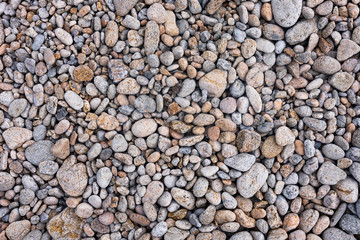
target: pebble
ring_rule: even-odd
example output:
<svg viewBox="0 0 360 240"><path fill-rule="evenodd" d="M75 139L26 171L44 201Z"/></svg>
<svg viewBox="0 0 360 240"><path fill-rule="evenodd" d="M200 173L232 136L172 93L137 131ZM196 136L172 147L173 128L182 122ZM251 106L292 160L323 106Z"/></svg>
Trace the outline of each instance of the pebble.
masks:
<svg viewBox="0 0 360 240"><path fill-rule="evenodd" d="M73 39L70 33L69 33L63 29L62 28L58 28L54 30L54 32L56 36L63 44L68 45L68 46L73 44Z"/></svg>
<svg viewBox="0 0 360 240"><path fill-rule="evenodd" d="M266 181L268 176L268 174L267 170L265 166L259 163L255 163L250 169L250 170L242 175L241 176L237 181L237 188L241 196L245 198L249 198L253 196L263 185Z"/></svg>
<svg viewBox="0 0 360 240"><path fill-rule="evenodd" d="M215 97L220 97L224 91L226 87L227 83L227 79L226 81L227 76L226 72L223 71L218 69L216 69L208 73L199 80L199 85L200 89L205 90L206 90L209 95Z"/></svg>
<svg viewBox="0 0 360 240"><path fill-rule="evenodd" d="M71 208L66 208L66 209L52 218L51 218L46 227L48 232L52 238L57 239L67 239L71 240L78 239L81 237L82 229L84 224L83 220L76 215L74 210L70 209Z"/></svg>
<svg viewBox="0 0 360 240"><path fill-rule="evenodd" d="M294 1L281 1L277 0L271 2L272 11L274 18L275 22L281 26L287 28L292 26L296 23L300 16L302 7L302 2L298 0Z"/></svg>
<svg viewBox="0 0 360 240"><path fill-rule="evenodd" d="M133 134L137 137L146 137L152 134L157 130L157 126L156 122L152 119L143 119L139 120L133 124L131 129Z"/></svg>
<svg viewBox="0 0 360 240"><path fill-rule="evenodd" d="M74 110L79 111L83 108L84 104L83 101L80 96L73 91L72 90L68 90L64 95L65 102L66 101L69 105L69 106L73 108Z"/></svg>
<svg viewBox="0 0 360 240"><path fill-rule="evenodd" d="M245 153L241 153L230 158L226 158L224 161L224 162L226 165L239 171L245 172L249 170L254 163L255 163L256 159L254 155L252 155Z"/></svg>
<svg viewBox="0 0 360 240"><path fill-rule="evenodd" d="M34 143L25 150L25 156L28 161L33 164L37 166L42 162L44 161L51 160L51 161L56 159L56 158L51 152L51 150L54 145L51 141L47 140L43 140Z"/></svg>
<svg viewBox="0 0 360 240"><path fill-rule="evenodd" d="M60 185L64 191L64 192L70 196L75 197L79 196L84 193L86 186L87 186L88 176L86 172L86 166L82 163L77 163L75 158L73 157L69 157L71 158L66 159L62 165L59 169L56 175L57 180L58 180Z"/></svg>
<svg viewBox="0 0 360 240"><path fill-rule="evenodd" d="M7 191L11 189L15 186L15 179L8 173L4 172L0 172L0 191L4 192Z"/></svg>
<svg viewBox="0 0 360 240"><path fill-rule="evenodd" d="M29 220L21 220L19 221L15 221L10 224L6 229L6 236L11 240L24 239L25 237L30 231L31 224Z"/></svg>
<svg viewBox="0 0 360 240"><path fill-rule="evenodd" d="M190 192L180 188L179 188L176 187L171 189L171 194L175 201L180 205L185 208L189 210L191 210L195 208L195 199L194 195Z"/></svg>
<svg viewBox="0 0 360 240"><path fill-rule="evenodd" d="M347 175L346 175L345 171L344 171L336 166L332 163L328 161L329 162L324 162L319 169L317 173L317 177L320 183L328 185L333 185L337 184L340 180L344 180L345 179Z"/></svg>
<svg viewBox="0 0 360 240"><path fill-rule="evenodd" d="M33 132L27 129L18 127L12 127L3 132L3 135L2 135L7 145L10 149L15 149L19 147L27 141L31 139L33 136Z"/></svg>
<svg viewBox="0 0 360 240"><path fill-rule="evenodd" d="M203 239L226 240L300 239L304 240L355 239L359 232L360 213L359 186L360 179L359 82L360 23L358 1L331 0L292 0L255 1L194 0L154 1L114 0L32 1L14 0L0 2L0 73L0 196L1 239Z"/></svg>

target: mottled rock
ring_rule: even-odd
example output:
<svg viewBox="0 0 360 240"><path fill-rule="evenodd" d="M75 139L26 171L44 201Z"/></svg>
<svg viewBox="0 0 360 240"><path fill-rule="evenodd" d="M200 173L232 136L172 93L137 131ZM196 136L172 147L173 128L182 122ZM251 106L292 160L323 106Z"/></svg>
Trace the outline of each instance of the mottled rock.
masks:
<svg viewBox="0 0 360 240"><path fill-rule="evenodd" d="M259 163L255 163L250 169L250 170L242 175L237 181L237 188L241 196L245 198L249 198L253 196L264 184L266 181L268 176L268 172L264 165L263 165Z"/></svg>
<svg viewBox="0 0 360 240"><path fill-rule="evenodd" d="M78 163L76 162L76 158L73 156L71 156L67 159L66 159L58 171L56 176L58 181L60 185L67 195L74 197L80 196L84 192L86 187L88 183L88 177L86 169L86 166L82 163Z"/></svg>
<svg viewBox="0 0 360 240"><path fill-rule="evenodd" d="M81 235L83 226L84 225L84 221L76 215L74 210L69 208L67 208L60 213L52 218L51 218L46 227L48 232L51 236L53 239L60 240L74 240L81 239Z"/></svg>
<svg viewBox="0 0 360 240"><path fill-rule="evenodd" d="M32 138L33 135L31 131L27 129L18 127L12 127L3 132L2 136L4 139L7 145L10 149L15 149L19 147L24 143Z"/></svg>
<svg viewBox="0 0 360 240"><path fill-rule="evenodd" d="M200 89L205 90L207 91L210 96L216 97L220 97L225 90L227 83L227 74L226 72L219 69L216 69L208 73L200 79L199 84Z"/></svg>

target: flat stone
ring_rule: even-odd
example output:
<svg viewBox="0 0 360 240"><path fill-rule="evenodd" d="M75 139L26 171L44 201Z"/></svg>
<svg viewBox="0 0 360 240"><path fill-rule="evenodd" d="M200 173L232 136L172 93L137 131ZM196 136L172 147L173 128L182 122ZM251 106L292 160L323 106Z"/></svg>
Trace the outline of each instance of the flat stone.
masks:
<svg viewBox="0 0 360 240"><path fill-rule="evenodd" d="M158 24L154 21L149 21L146 25L145 32L144 43L144 47L146 55L149 55L155 53L156 50L160 41L160 32Z"/></svg>
<svg viewBox="0 0 360 240"><path fill-rule="evenodd" d="M76 215L74 210L69 208L64 209L62 212L50 219L50 221L48 222L46 227L48 232L54 240L76 240L81 239L81 236L83 229L82 229L85 222L80 218Z"/></svg>
<svg viewBox="0 0 360 240"><path fill-rule="evenodd" d="M51 154L51 149L54 145L51 141L47 140L43 140L34 143L25 150L25 156L27 160L36 166L38 166L41 162L51 160L51 161L56 159L56 157L55 156Z"/></svg>
<svg viewBox="0 0 360 240"><path fill-rule="evenodd" d="M313 118L307 117L306 117L302 119L306 126L307 126L311 129L319 132L324 131L327 127L327 125L325 121Z"/></svg>
<svg viewBox="0 0 360 240"><path fill-rule="evenodd" d="M126 151L128 147L128 143L122 134L116 134L112 140L111 145L111 149L115 152L124 152Z"/></svg>
<svg viewBox="0 0 360 240"><path fill-rule="evenodd" d="M19 147L24 143L32 138L33 134L32 131L29 130L24 128L16 127L12 127L3 132L2 136L4 139L7 145L10 149L15 149Z"/></svg>
<svg viewBox="0 0 360 240"><path fill-rule="evenodd" d="M163 23L165 23L166 19L166 13L167 15L165 8L159 3L154 3L148 8L147 12L147 16L150 21L154 21L160 24Z"/></svg>
<svg viewBox="0 0 360 240"><path fill-rule="evenodd" d="M342 39L337 49L337 60L341 62L346 60L353 56L354 55L360 52L360 46L356 43L353 41L349 39Z"/></svg>
<svg viewBox="0 0 360 240"><path fill-rule="evenodd" d="M312 66L313 70L315 70L315 71L329 75L335 74L336 72L340 71L341 67L341 64L335 59L329 56L323 56L316 58L313 65Z"/></svg>
<svg viewBox="0 0 360 240"><path fill-rule="evenodd" d="M114 0L113 3L116 10L116 13L121 16L124 16L128 14L131 9L135 7L135 6L138 1L136 0Z"/></svg>
<svg viewBox="0 0 360 240"><path fill-rule="evenodd" d="M275 138L275 136L269 136L264 142L261 147L261 151L264 157L267 158L273 158L280 154L283 148L282 146L277 145Z"/></svg>
<svg viewBox="0 0 360 240"><path fill-rule="evenodd" d="M24 238L30 231L31 224L30 221L26 220L22 220L20 221L16 221L11 223L7 226L5 231L7 236L9 240L17 240L24 239Z"/></svg>
<svg viewBox="0 0 360 240"><path fill-rule="evenodd" d="M22 98L20 99L16 99L13 101L11 103L8 109L8 114L13 117L15 118L20 116L25 110L28 104L27 100Z"/></svg>
<svg viewBox="0 0 360 240"><path fill-rule="evenodd" d="M346 234L345 232L337 228L327 228L322 235L323 239L324 240L340 240L338 239L345 240L356 240L356 238L354 236Z"/></svg>
<svg viewBox="0 0 360 240"><path fill-rule="evenodd" d="M275 137L277 145L281 146L285 146L289 144L294 143L295 139L295 137L293 133L288 127L284 126L280 127L276 130Z"/></svg>
<svg viewBox="0 0 360 240"><path fill-rule="evenodd" d="M66 45L70 46L71 45L73 44L73 39L70 33L69 33L63 29L62 28L58 28L54 30L54 32L56 36L60 41Z"/></svg>
<svg viewBox="0 0 360 240"><path fill-rule="evenodd" d="M100 168L96 175L97 182L100 188L105 188L109 185L113 175L112 174L111 170L107 167Z"/></svg>
<svg viewBox="0 0 360 240"><path fill-rule="evenodd" d="M119 37L119 31L117 23L114 21L109 21L105 29L105 44L110 47L114 47L117 42Z"/></svg>
<svg viewBox="0 0 360 240"><path fill-rule="evenodd" d="M268 172L265 166L259 163L255 163L250 169L250 170L242 175L237 181L237 188L239 192L240 195L245 198L249 198L255 195L256 192L264 185L266 181L268 176Z"/></svg>
<svg viewBox="0 0 360 240"><path fill-rule="evenodd" d="M248 85L246 87L246 95L248 98L251 105L256 113L260 113L262 109L262 102L260 94L252 87L253 86Z"/></svg>
<svg viewBox="0 0 360 240"><path fill-rule="evenodd" d="M71 107L75 110L77 111L81 111L83 106L84 106L83 100L78 94L71 90L68 90L64 95L65 100L69 105Z"/></svg>
<svg viewBox="0 0 360 240"><path fill-rule="evenodd" d="M344 157L345 157L345 152L338 146L334 144L325 144L322 149L322 154L323 152L324 156L333 160L338 160Z"/></svg>
<svg viewBox="0 0 360 240"><path fill-rule="evenodd" d="M317 30L317 25L315 19L310 19L312 20L306 20L298 22L298 23L287 31L285 35L286 42L291 45L294 45L302 42L306 40L311 34L316 32Z"/></svg>
<svg viewBox="0 0 360 240"><path fill-rule="evenodd" d="M319 169L317 175L317 177L320 183L330 185L334 185L336 184L341 180L345 179L347 175L345 171L336 166L332 163L328 161L329 162L324 162Z"/></svg>
<svg viewBox="0 0 360 240"><path fill-rule="evenodd" d="M354 81L354 77L350 74L346 72L337 72L339 73L335 73L328 81L329 84L336 89L340 91L345 92L351 87Z"/></svg>
<svg viewBox="0 0 360 240"><path fill-rule="evenodd" d="M171 240L175 239L180 240L185 240L190 234L190 232L188 231L182 230L175 227L170 227L164 236L164 240Z"/></svg>
<svg viewBox="0 0 360 240"><path fill-rule="evenodd" d="M245 172L249 170L254 163L255 163L256 159L254 155L251 155L246 153L242 153L229 158L227 158L223 161L226 165L239 171Z"/></svg>

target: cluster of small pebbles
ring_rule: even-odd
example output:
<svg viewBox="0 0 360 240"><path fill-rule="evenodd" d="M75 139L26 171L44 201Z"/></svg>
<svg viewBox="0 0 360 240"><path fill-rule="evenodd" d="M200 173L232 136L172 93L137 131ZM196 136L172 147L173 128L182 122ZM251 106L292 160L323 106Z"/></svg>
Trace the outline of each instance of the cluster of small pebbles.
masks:
<svg viewBox="0 0 360 240"><path fill-rule="evenodd" d="M360 35L359 0L85 0L2 0L0 4L0 240L76 240L161 240L353 240L360 239L360 202L359 198L360 166Z"/></svg>

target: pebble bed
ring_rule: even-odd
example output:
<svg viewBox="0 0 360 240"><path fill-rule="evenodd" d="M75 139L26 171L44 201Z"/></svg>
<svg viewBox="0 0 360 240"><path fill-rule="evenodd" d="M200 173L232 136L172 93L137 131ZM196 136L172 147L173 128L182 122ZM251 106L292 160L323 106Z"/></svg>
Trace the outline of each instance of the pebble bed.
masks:
<svg viewBox="0 0 360 240"><path fill-rule="evenodd" d="M0 4L0 240L126 240L322 240L360 240L360 202L359 198L360 166L360 35L359 0L75 0L2 0Z"/></svg>

